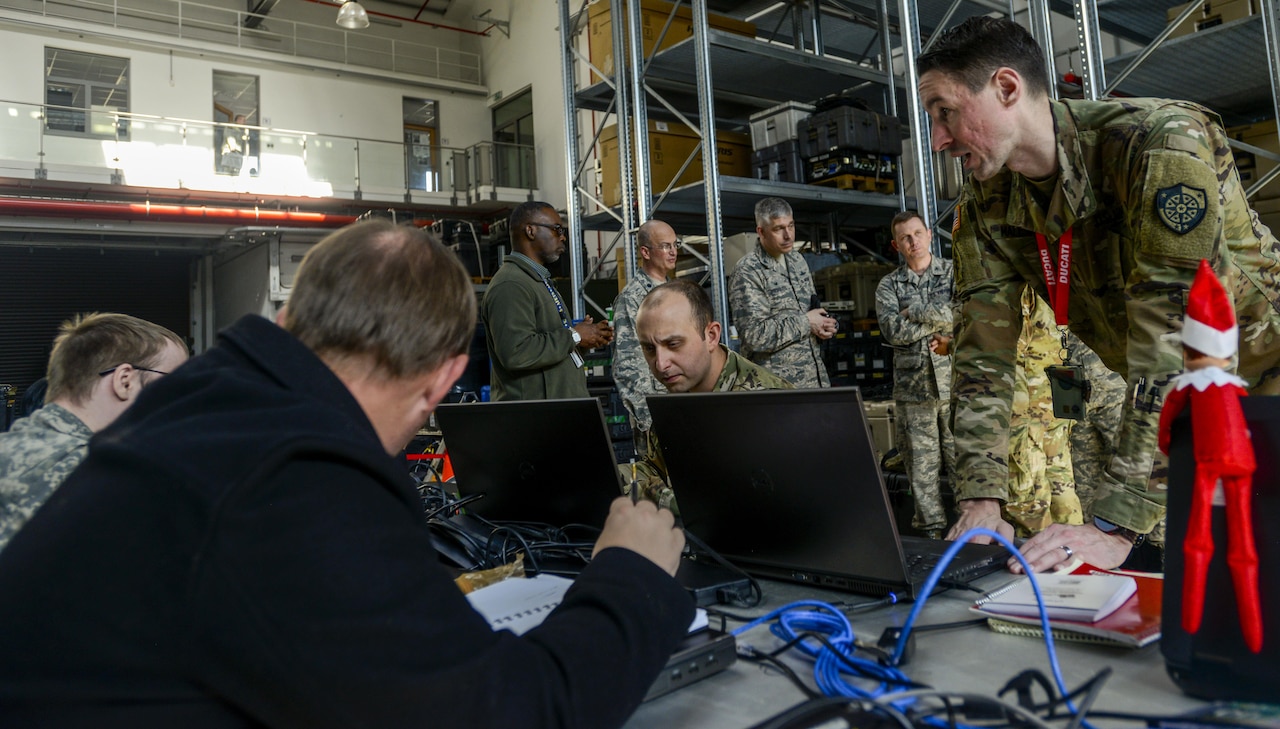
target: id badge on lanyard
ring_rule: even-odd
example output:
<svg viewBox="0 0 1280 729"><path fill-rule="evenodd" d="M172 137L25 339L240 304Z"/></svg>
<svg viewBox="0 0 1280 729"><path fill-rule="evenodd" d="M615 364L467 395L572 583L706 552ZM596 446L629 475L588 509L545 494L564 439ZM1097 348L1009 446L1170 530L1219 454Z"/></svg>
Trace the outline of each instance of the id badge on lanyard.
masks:
<svg viewBox="0 0 1280 729"><path fill-rule="evenodd" d="M1049 300L1054 312L1056 325L1066 327L1069 321L1068 312L1072 231L1069 227L1057 242L1057 257L1050 255L1050 247L1044 234L1037 233L1036 238ZM1084 418L1090 385L1085 378L1083 367L1077 365L1066 364L1058 366L1050 366L1045 369L1051 388L1054 417L1079 420ZM1066 336L1064 330L1063 337L1064 353L1066 346Z"/></svg>
<svg viewBox="0 0 1280 729"><path fill-rule="evenodd" d="M541 279L550 294L555 304L563 326L567 329L571 328L568 317L565 311L562 301L552 285L545 279ZM584 367L585 362L576 347L570 352L570 357L575 367L580 369Z"/></svg>

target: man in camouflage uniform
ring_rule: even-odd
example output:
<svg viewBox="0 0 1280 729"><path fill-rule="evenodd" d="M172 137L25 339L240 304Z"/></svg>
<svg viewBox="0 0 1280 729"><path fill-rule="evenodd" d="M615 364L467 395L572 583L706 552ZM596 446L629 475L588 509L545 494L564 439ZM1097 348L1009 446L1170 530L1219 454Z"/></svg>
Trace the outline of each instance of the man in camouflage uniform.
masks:
<svg viewBox="0 0 1280 729"><path fill-rule="evenodd" d="M1126 377L1127 387L1119 437L1102 482L1095 484L1092 525L1052 525L1023 545L1022 553L1035 570L1049 569L1076 556L1104 568L1121 564L1139 537L1151 531L1164 513L1164 485L1152 477L1161 395L1182 367L1179 344L1187 294L1199 260L1208 258L1232 295L1240 328L1239 373L1257 394L1280 392L1280 267L1276 240L1250 210L1219 117L1189 102L1129 98L1103 101L1049 100L1042 50L1025 30L1008 20L972 18L943 35L920 60L919 94L932 119L933 147L961 158L970 175L957 210L959 220L953 242L961 315L955 359L957 411L953 423L958 454L960 526L982 525L1012 531L998 516L1007 485L1008 426L1017 330L1011 327L1023 284L1056 306L1056 320L1067 324L1110 368Z"/></svg>
<svg viewBox="0 0 1280 729"><path fill-rule="evenodd" d="M1069 435L1074 421L1054 416L1050 384L1046 367L1062 364L1063 343L1054 322L1052 309L1027 286L1020 296L1021 332L1017 344L1017 363L1010 424L1009 467L1009 492L1004 507L1004 516L1013 525L1016 536L1025 537L1038 533L1052 523L1083 524L1083 514L1073 480Z"/></svg>
<svg viewBox="0 0 1280 729"><path fill-rule="evenodd" d="M46 404L29 416L16 422L11 430L0 435L0 550L86 456L90 437L112 422L132 404L145 386L187 360L187 346L176 334L155 324L121 314L94 314L79 316L62 324L48 364Z"/></svg>
<svg viewBox="0 0 1280 729"><path fill-rule="evenodd" d="M636 238L637 254L640 260L640 272L629 281L613 302L614 349L613 362L613 376L619 393L631 416L636 444L644 445L651 423L644 396L664 391L662 385L650 372L636 335L634 322L641 303L650 290L665 282L675 272L679 241L673 229L662 221L650 220L639 227Z"/></svg>
<svg viewBox="0 0 1280 729"><path fill-rule="evenodd" d="M729 281L729 304L740 339L742 354L799 388L829 387L829 379L818 341L832 338L838 324L822 307L810 308L816 294L810 270L802 255L794 251L794 220L790 204L779 198L765 198L756 203L755 214L759 244L740 260Z"/></svg>
<svg viewBox="0 0 1280 729"><path fill-rule="evenodd" d="M721 324L713 320L714 313L710 298L700 286L688 280L676 280L656 287L644 300L636 318L636 330L648 367L669 393L793 389L791 384L769 371L752 363L720 343ZM656 434L650 429L644 460L633 468L626 465L619 466L629 489L637 488L640 496L678 513L674 495L666 481L667 473Z"/></svg>
<svg viewBox="0 0 1280 729"><path fill-rule="evenodd" d="M932 232L916 212L904 211L891 220L892 245L906 262L879 282L876 292L876 307L881 333L894 350L894 394L898 449L902 452L915 504L913 526L932 538L940 538L948 523L939 489L944 465L950 482L954 484L954 449L950 427L951 357L944 346L939 352L939 341L949 341L953 330L952 294L953 286L952 261L931 255Z"/></svg>

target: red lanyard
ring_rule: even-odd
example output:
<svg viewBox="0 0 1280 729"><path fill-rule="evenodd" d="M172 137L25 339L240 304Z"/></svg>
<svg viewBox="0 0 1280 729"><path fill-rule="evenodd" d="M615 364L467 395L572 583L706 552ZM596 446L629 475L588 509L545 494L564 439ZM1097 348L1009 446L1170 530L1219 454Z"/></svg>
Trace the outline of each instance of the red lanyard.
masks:
<svg viewBox="0 0 1280 729"><path fill-rule="evenodd" d="M1069 280L1072 232L1069 227L1058 240L1058 253L1056 267L1050 255L1047 239L1042 233L1035 233L1049 300L1054 310L1056 325L1066 326L1068 322Z"/></svg>

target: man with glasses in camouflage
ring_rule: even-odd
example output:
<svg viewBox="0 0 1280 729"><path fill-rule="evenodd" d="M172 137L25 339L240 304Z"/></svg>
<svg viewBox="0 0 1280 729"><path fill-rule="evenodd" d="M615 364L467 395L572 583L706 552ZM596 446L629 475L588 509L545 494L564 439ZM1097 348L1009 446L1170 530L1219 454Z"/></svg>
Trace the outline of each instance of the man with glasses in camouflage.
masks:
<svg viewBox="0 0 1280 729"><path fill-rule="evenodd" d="M608 321L596 322L589 316L576 324L571 323L572 312L553 285L548 267L556 262L566 250L567 232L554 208L545 202L530 201L519 205L509 217L512 254L505 257L504 264L490 282L480 307L491 364L491 393L494 400L558 399L588 397L582 352L607 345L613 338L613 330Z"/></svg>
<svg viewBox="0 0 1280 729"><path fill-rule="evenodd" d="M62 324L48 363L46 404L28 417L19 420L9 432L0 435L0 550L85 457L91 436L108 425L133 404L143 388L187 361L188 349L179 336L164 327L123 314L95 313L76 317Z"/></svg>
<svg viewBox="0 0 1280 729"><path fill-rule="evenodd" d="M631 415L635 442L640 449L644 447L651 424L645 398L648 394L665 392L665 389L649 370L635 328L635 319L641 304L648 293L674 275L680 242L671 226L659 220L649 220L636 231L637 253L640 264L640 275L632 277L613 302L614 349L613 374L619 394Z"/></svg>

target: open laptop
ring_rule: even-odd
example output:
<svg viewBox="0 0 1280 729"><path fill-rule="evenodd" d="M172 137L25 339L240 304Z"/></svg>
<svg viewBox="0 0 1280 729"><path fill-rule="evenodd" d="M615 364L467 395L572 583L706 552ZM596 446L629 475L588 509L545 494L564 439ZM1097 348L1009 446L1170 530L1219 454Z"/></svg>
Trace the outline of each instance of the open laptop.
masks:
<svg viewBox="0 0 1280 729"><path fill-rule="evenodd" d="M439 405L436 414L456 476L459 495L485 495L465 508L490 521L518 521L542 523L558 527L577 525L602 529L613 500L623 493L621 477L614 462L614 452L599 401L594 398L518 401ZM676 577L701 607L744 595L750 588L747 578L706 560L683 559ZM579 560L551 560L541 559L543 571L566 575L576 574L584 564Z"/></svg>
<svg viewBox="0 0 1280 729"><path fill-rule="evenodd" d="M899 536L857 387L826 389L699 393L648 396L650 411L686 528L734 563L757 575L870 595L899 593L915 599L936 559L952 544L944 541ZM944 578L966 581L1002 568L1008 555L1002 546L968 544L957 554Z"/></svg>
<svg viewBox="0 0 1280 729"><path fill-rule="evenodd" d="M598 400L594 398L494 402L440 405L435 412L455 474L460 495L484 494L465 508L489 520L541 522L559 527L578 524L601 529L613 499L623 493L605 420Z"/></svg>
<svg viewBox="0 0 1280 729"><path fill-rule="evenodd" d="M1187 529L1196 468L1190 421L1186 414L1175 421L1171 438L1161 648L1169 675L1188 694L1207 699L1274 702L1280 694L1280 524L1276 518L1280 513L1280 397L1252 396L1241 399L1253 446L1257 468L1253 475L1252 527L1259 561L1259 591L1264 625L1262 651L1256 655L1247 648L1241 634L1232 577L1226 561L1230 533L1224 507L1214 507L1212 518L1213 553L1206 582L1204 613L1199 631L1192 636L1182 629L1184 566L1183 543Z"/></svg>

